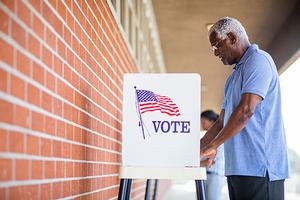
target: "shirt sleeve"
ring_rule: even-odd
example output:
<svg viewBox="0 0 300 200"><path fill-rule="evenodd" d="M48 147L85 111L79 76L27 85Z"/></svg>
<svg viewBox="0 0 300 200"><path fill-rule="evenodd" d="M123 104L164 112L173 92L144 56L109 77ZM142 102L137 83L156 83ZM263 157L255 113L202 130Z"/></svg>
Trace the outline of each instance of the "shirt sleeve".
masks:
<svg viewBox="0 0 300 200"><path fill-rule="evenodd" d="M256 53L250 57L246 62L244 66L243 73L242 89L241 94L248 93L252 93L258 95L264 99L267 94L273 76L272 67L268 59L265 55Z"/></svg>

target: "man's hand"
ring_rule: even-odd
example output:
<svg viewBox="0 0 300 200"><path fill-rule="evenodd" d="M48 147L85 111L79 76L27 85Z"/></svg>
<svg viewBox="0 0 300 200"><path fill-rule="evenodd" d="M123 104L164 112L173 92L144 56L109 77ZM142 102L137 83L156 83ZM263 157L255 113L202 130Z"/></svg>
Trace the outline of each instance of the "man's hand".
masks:
<svg viewBox="0 0 300 200"><path fill-rule="evenodd" d="M214 164L214 160L216 156L217 152L217 148L215 147L213 147L209 145L208 147L200 151L200 158L202 158L206 157L208 159L201 161L200 166L205 166L210 167Z"/></svg>

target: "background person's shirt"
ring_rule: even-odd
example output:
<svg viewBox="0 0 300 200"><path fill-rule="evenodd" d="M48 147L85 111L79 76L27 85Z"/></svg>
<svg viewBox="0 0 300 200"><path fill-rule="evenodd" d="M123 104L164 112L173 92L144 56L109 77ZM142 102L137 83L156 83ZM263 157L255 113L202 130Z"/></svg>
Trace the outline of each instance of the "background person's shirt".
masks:
<svg viewBox="0 0 300 200"><path fill-rule="evenodd" d="M271 181L284 179L289 176L288 167L287 149L281 109L281 99L279 79L276 67L270 55L260 49L254 44L249 47L226 81L224 93L224 102L221 108L225 110L224 121L224 126L226 125L232 113L239 103L242 94L247 93L252 93L258 95L263 99L261 103L257 105L256 110L243 129L236 135L227 141L224 146L225 164L225 175L239 175L265 177L267 170Z"/></svg>

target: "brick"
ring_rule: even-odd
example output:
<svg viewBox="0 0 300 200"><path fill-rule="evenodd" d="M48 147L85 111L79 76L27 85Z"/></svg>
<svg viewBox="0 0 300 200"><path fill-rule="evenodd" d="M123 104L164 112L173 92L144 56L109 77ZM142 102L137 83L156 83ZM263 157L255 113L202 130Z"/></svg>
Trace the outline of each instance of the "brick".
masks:
<svg viewBox="0 0 300 200"><path fill-rule="evenodd" d="M61 100L57 99L58 98L53 97L53 114L60 116L62 116L62 104Z"/></svg>
<svg viewBox="0 0 300 200"><path fill-rule="evenodd" d="M43 169L43 162L39 160L32 160L31 163L31 175L32 177L30 178L35 179L42 179L43 177L42 171Z"/></svg>
<svg viewBox="0 0 300 200"><path fill-rule="evenodd" d="M55 119L54 119L51 117L45 116L45 132L51 135L55 135Z"/></svg>
<svg viewBox="0 0 300 200"><path fill-rule="evenodd" d="M57 37L48 29L47 29L45 37L47 43L50 47L52 50L56 51L57 48L56 43Z"/></svg>
<svg viewBox="0 0 300 200"><path fill-rule="evenodd" d="M64 26L63 33L64 33L63 36L64 41L70 46L71 44L71 34L69 30L65 27Z"/></svg>
<svg viewBox="0 0 300 200"><path fill-rule="evenodd" d="M12 160L10 159L5 159L1 158L0 161L0 181L7 181L12 180Z"/></svg>
<svg viewBox="0 0 300 200"><path fill-rule="evenodd" d="M63 97L70 102L73 103L73 95L74 91L71 87L67 86L66 85L64 89L64 93ZM71 115L70 118L67 119L71 119Z"/></svg>
<svg viewBox="0 0 300 200"><path fill-rule="evenodd" d="M8 199L7 194L8 196L8 189L6 188L0 188L0 199Z"/></svg>
<svg viewBox="0 0 300 200"><path fill-rule="evenodd" d="M66 9L64 5L61 1L58 1L57 3L57 7L59 15L63 18L64 21L66 21Z"/></svg>
<svg viewBox="0 0 300 200"><path fill-rule="evenodd" d="M51 184L42 184L41 187L41 199L52 199L51 196L52 191L51 190Z"/></svg>
<svg viewBox="0 0 300 200"><path fill-rule="evenodd" d="M30 27L31 21L30 23L31 17L31 13L27 7L26 7L22 1L17 1L17 6L16 4L17 10L17 15L19 18L20 19L29 27Z"/></svg>
<svg viewBox="0 0 300 200"><path fill-rule="evenodd" d="M43 132L44 132L44 120L45 120L43 115L39 113L35 112L32 111L31 117L32 115L31 124L32 122L31 126L32 130Z"/></svg>
<svg viewBox="0 0 300 200"><path fill-rule="evenodd" d="M30 124L30 118L29 113L30 111L28 109L18 105L15 105L14 112L14 125L15 123L17 125L25 128L29 128Z"/></svg>
<svg viewBox="0 0 300 200"><path fill-rule="evenodd" d="M80 185L79 180L73 180L72 183L72 195L75 195L80 194Z"/></svg>
<svg viewBox="0 0 300 200"><path fill-rule="evenodd" d="M0 142L0 152L4 152L8 151L8 132L6 130L2 129L0 129L0 139L1 137Z"/></svg>
<svg viewBox="0 0 300 200"><path fill-rule="evenodd" d="M15 167L16 171L15 172L15 176L16 180L24 180L29 179L29 161L27 160L20 159L16 159L15 162Z"/></svg>
<svg viewBox="0 0 300 200"><path fill-rule="evenodd" d="M42 46L42 60L44 64L45 64L47 68L52 69L52 56L53 56L50 50L44 46ZM46 36L47 38L47 35Z"/></svg>
<svg viewBox="0 0 300 200"><path fill-rule="evenodd" d="M19 51L17 51L16 58L16 66L17 70L24 74L25 75L30 76L31 74L31 69L30 62L29 58Z"/></svg>
<svg viewBox="0 0 300 200"><path fill-rule="evenodd" d="M53 156L56 157L62 157L62 142L60 141L53 141Z"/></svg>
<svg viewBox="0 0 300 200"><path fill-rule="evenodd" d="M20 99L25 99L25 82L21 79L13 75L11 75L11 94L16 97Z"/></svg>
<svg viewBox="0 0 300 200"><path fill-rule="evenodd" d="M57 40L57 50L59 55L63 58L65 58L66 54L66 47L61 40Z"/></svg>
<svg viewBox="0 0 300 200"><path fill-rule="evenodd" d="M39 199L38 195L39 193L39 185L26 185L28 186L23 186L24 188L24 196L23 194L22 198L27 199Z"/></svg>
<svg viewBox="0 0 300 200"><path fill-rule="evenodd" d="M28 83L27 86L27 98L28 102L39 107L40 107L41 103L41 95L40 90L36 87Z"/></svg>
<svg viewBox="0 0 300 200"><path fill-rule="evenodd" d="M62 154L63 152L62 156L65 158L70 158L71 152L71 144L67 143L63 143L63 150Z"/></svg>
<svg viewBox="0 0 300 200"><path fill-rule="evenodd" d="M56 9L57 3L57 1L55 0L51 0L47 1L49 2L51 7L54 9Z"/></svg>
<svg viewBox="0 0 300 200"><path fill-rule="evenodd" d="M49 72L45 72L46 74L46 87L50 90L54 92L55 92L55 83L56 85L55 81L55 77Z"/></svg>
<svg viewBox="0 0 300 200"><path fill-rule="evenodd" d="M41 7L41 1L31 0L29 0L30 4L33 6L36 11L41 12L42 8Z"/></svg>
<svg viewBox="0 0 300 200"><path fill-rule="evenodd" d="M79 113L80 111L73 107L72 108L72 122L76 123L77 124L78 123L78 119Z"/></svg>
<svg viewBox="0 0 300 200"><path fill-rule="evenodd" d="M41 20L36 16L34 14L32 18L32 23L31 27L33 30L40 38L41 39L43 40L44 39L45 27Z"/></svg>
<svg viewBox="0 0 300 200"><path fill-rule="evenodd" d="M34 80L39 82L40 84L44 85L44 72L45 70L38 64L34 62L33 63L33 78Z"/></svg>
<svg viewBox="0 0 300 200"><path fill-rule="evenodd" d="M7 92L7 86L8 76L7 72L2 69L0 69L0 90L4 92Z"/></svg>
<svg viewBox="0 0 300 200"><path fill-rule="evenodd" d="M61 80L57 80L57 91L58 95L63 97L65 94L65 89L66 87L65 82L64 84Z"/></svg>
<svg viewBox="0 0 300 200"><path fill-rule="evenodd" d="M53 14L52 13L51 19L48 21L50 24L55 30L59 35L62 35L63 24L62 23L58 18L58 17Z"/></svg>
<svg viewBox="0 0 300 200"><path fill-rule="evenodd" d="M69 104L63 103L64 108L63 111L63 117L68 120L71 120L72 116L72 111L71 113L72 109L71 111L72 108Z"/></svg>
<svg viewBox="0 0 300 200"><path fill-rule="evenodd" d="M19 198L24 196L24 186L16 186L14 187L10 187L9 190L9 199L15 199L13 200L17 199L21 199Z"/></svg>
<svg viewBox="0 0 300 200"><path fill-rule="evenodd" d="M69 181L64 181L63 184L63 196L66 197L71 195L71 182Z"/></svg>
<svg viewBox="0 0 300 200"><path fill-rule="evenodd" d="M71 83L71 70L68 66L64 65L64 78L67 82Z"/></svg>
<svg viewBox="0 0 300 200"><path fill-rule="evenodd" d="M6 13L2 12L0 12L0 20L1 18L0 23L0 31L6 34L7 35L8 35L9 25L11 19L10 19Z"/></svg>
<svg viewBox="0 0 300 200"><path fill-rule="evenodd" d="M9 9L13 12L15 12L15 4L16 2L15 1L7 0L1 0L2 3Z"/></svg>
<svg viewBox="0 0 300 200"><path fill-rule="evenodd" d="M56 171L55 178L63 178L64 176L64 163L61 161L57 161L56 164Z"/></svg>
<svg viewBox="0 0 300 200"><path fill-rule="evenodd" d="M65 137L65 126L66 126L64 122L59 120L57 120L56 131L56 136L63 138Z"/></svg>
<svg viewBox="0 0 300 200"><path fill-rule="evenodd" d="M73 137L74 141L75 141L80 143L81 141L81 132L80 128L76 127L74 127L74 137L73 135L74 139Z"/></svg>
<svg viewBox="0 0 300 200"><path fill-rule="evenodd" d="M13 62L14 54L13 47L6 42L4 40L0 39L0 60L6 63L11 66L13 66Z"/></svg>
<svg viewBox="0 0 300 200"><path fill-rule="evenodd" d="M11 34L12 32L12 37L21 47L26 48L26 33L24 29L18 24L14 21L12 21L12 29Z"/></svg>
<svg viewBox="0 0 300 200"><path fill-rule="evenodd" d="M54 183L53 184L53 197L54 199L58 199L62 197L62 184L63 186L62 182L56 182Z"/></svg>
<svg viewBox="0 0 300 200"><path fill-rule="evenodd" d="M52 96L47 93L42 91L42 108L46 110L47 111L52 113Z"/></svg>
<svg viewBox="0 0 300 200"><path fill-rule="evenodd" d="M12 152L20 153L24 153L24 134L22 133L11 131L8 132L9 136L9 151Z"/></svg>
<svg viewBox="0 0 300 200"><path fill-rule="evenodd" d="M73 138L73 126L69 124L67 124L66 127L66 138L69 140L73 140L74 136Z"/></svg>
<svg viewBox="0 0 300 200"><path fill-rule="evenodd" d="M27 135L26 142L27 140L27 144L26 153L28 154L35 155L39 155L39 138L35 136L29 135Z"/></svg>
<svg viewBox="0 0 300 200"><path fill-rule="evenodd" d="M53 14L48 5L44 2L42 2L41 5L43 10L42 15L44 18L45 19L47 19L47 21L52 21L53 19L54 14Z"/></svg>
<svg viewBox="0 0 300 200"><path fill-rule="evenodd" d="M66 15L66 21L67 25L72 31L73 33L74 31L75 20L74 19L69 12L66 13L67 17Z"/></svg>
<svg viewBox="0 0 300 200"><path fill-rule="evenodd" d="M41 155L44 156L51 157L52 155L52 150L53 146L52 148L53 143L52 140L44 138L41 138Z"/></svg>
<svg viewBox="0 0 300 200"><path fill-rule="evenodd" d="M41 53L40 50L41 52L41 45L39 41L34 37L30 34L28 34L28 44L27 48L29 52L35 56L35 57L40 58L41 54L40 56Z"/></svg>
<svg viewBox="0 0 300 200"><path fill-rule="evenodd" d="M44 173L45 173L44 178L53 178L55 177L55 173L54 169L55 169L54 161L44 161L44 166L45 166L44 170L45 168Z"/></svg>
<svg viewBox="0 0 300 200"><path fill-rule="evenodd" d="M3 122L9 123L13 123L13 105L10 103L1 99L0 100L0 110L2 111L6 111L4 112L0 112L0 121Z"/></svg>

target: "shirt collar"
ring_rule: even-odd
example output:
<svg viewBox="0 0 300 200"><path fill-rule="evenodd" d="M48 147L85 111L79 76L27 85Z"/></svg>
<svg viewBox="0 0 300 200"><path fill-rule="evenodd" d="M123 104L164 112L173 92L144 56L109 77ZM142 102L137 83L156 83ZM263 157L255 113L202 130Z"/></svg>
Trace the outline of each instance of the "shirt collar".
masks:
<svg viewBox="0 0 300 200"><path fill-rule="evenodd" d="M233 69L235 70L239 68L250 56L251 54L252 56L252 53L258 49L258 45L254 44L253 44L249 46L244 54L240 60L235 66Z"/></svg>

